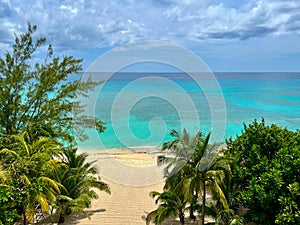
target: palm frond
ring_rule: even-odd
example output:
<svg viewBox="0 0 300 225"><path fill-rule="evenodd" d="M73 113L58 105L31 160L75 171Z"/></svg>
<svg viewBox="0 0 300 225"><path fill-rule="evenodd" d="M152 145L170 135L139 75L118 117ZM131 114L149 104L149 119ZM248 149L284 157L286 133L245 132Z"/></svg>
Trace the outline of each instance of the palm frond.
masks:
<svg viewBox="0 0 300 225"><path fill-rule="evenodd" d="M109 186L105 183L101 181L97 181L95 178L93 179L92 180L89 185L90 185L90 187L96 188L101 191L105 191L107 193L111 194L111 191Z"/></svg>
<svg viewBox="0 0 300 225"><path fill-rule="evenodd" d="M49 188L55 191L57 192L55 193L60 193L61 190L65 188L63 185L52 179L48 177L42 176L43 177L39 177L38 180L40 182L42 182L46 184L47 185L49 186L46 188Z"/></svg>
<svg viewBox="0 0 300 225"><path fill-rule="evenodd" d="M0 149L0 154L9 154L15 156L17 158L19 158L19 155L16 151L5 148L1 150Z"/></svg>
<svg viewBox="0 0 300 225"><path fill-rule="evenodd" d="M60 201L62 200L70 202L74 200L68 196L64 195L58 195L57 200Z"/></svg>
<svg viewBox="0 0 300 225"><path fill-rule="evenodd" d="M21 145L24 150L25 150L27 158L28 157L30 157L30 152L31 154L30 148L25 139L25 138L28 134L27 132L23 132L23 133L16 135L14 135L14 137Z"/></svg>
<svg viewBox="0 0 300 225"><path fill-rule="evenodd" d="M225 210L228 210L229 208L227 200L224 194L222 189L220 187L216 180L212 180L210 183L210 187L211 191L216 195L214 196L217 196L219 201L220 201L223 206Z"/></svg>
<svg viewBox="0 0 300 225"><path fill-rule="evenodd" d="M31 184L31 182L29 178L24 174L23 174L19 177L20 179L20 181L26 184Z"/></svg>
<svg viewBox="0 0 300 225"><path fill-rule="evenodd" d="M1 183L5 183L7 180L7 175L5 170L3 170L3 168L1 164L0 165L0 181Z"/></svg>
<svg viewBox="0 0 300 225"><path fill-rule="evenodd" d="M158 209L156 210L155 210L147 214L146 221L146 225L150 225L150 222L156 217L158 213Z"/></svg>
<svg viewBox="0 0 300 225"><path fill-rule="evenodd" d="M177 159L174 163L175 164L172 168L171 171L166 171L165 176L165 177L169 177L173 176L179 172L187 163L187 161L181 159Z"/></svg>
<svg viewBox="0 0 300 225"><path fill-rule="evenodd" d="M40 205L40 206L43 212L48 212L49 210L49 206L47 197L42 193L40 193L36 196L35 201L36 202Z"/></svg>
<svg viewBox="0 0 300 225"><path fill-rule="evenodd" d="M76 205L71 205L70 207L69 205L69 210L70 208L71 212L76 213L80 213L85 216L90 220L90 216L89 215L85 210L80 207L79 207Z"/></svg>
<svg viewBox="0 0 300 225"><path fill-rule="evenodd" d="M170 218L168 217L175 216L176 214L175 209L171 207L167 207L163 205L159 207L157 216L154 219L154 223L157 225L161 225L165 219Z"/></svg>

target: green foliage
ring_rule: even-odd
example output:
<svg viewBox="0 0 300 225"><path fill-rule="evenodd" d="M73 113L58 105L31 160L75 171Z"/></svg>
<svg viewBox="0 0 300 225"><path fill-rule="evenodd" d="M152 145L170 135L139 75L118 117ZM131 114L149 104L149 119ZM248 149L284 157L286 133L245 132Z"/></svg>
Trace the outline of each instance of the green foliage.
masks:
<svg viewBox="0 0 300 225"><path fill-rule="evenodd" d="M20 193L18 193L18 191L13 188L8 186L4 186L0 184L0 224L5 225L10 225L14 224L14 221L20 217L17 211L17 205L20 204Z"/></svg>
<svg viewBox="0 0 300 225"><path fill-rule="evenodd" d="M170 134L176 138L171 141L164 143L163 149L169 149L173 151L173 157L165 157L163 156L158 159L158 164L167 164L165 171L166 179L164 189L165 192L159 195L173 195L174 200L180 205L184 202L184 207L189 209L190 219L195 219L194 211L198 211L200 213L202 222L204 221L206 204L206 195L208 190L213 194L215 202L220 204L222 209L229 210L227 200L222 188L226 184L230 183L231 173L229 165L227 161L224 157L216 155L216 153L220 147L219 145L210 145L209 142L210 135L207 135L203 140L201 132L198 133L192 138L184 128L182 136L175 130ZM168 202L164 202L159 205L157 210L150 213L147 218L152 219L156 224L160 224L165 218L171 216L181 216L184 222L184 211L183 213L178 209L174 211L169 210L170 207L177 208ZM180 196L179 200L175 198ZM185 207L188 203L189 207Z"/></svg>
<svg viewBox="0 0 300 225"><path fill-rule="evenodd" d="M4 57L0 57L0 136L16 134L34 127L35 135L51 137L58 139L63 140L65 144L70 144L73 140L71 133L72 124L79 124L76 128L82 135L82 139L86 138L83 132L83 127L95 127L100 131L104 131L103 123L98 119L83 114L81 104L73 100L80 94L86 94L100 83L89 80L84 82L79 86L79 81L74 79L68 79L73 75L81 71L81 59L76 59L72 56L54 57L51 45L49 45L44 62L38 62L33 65L35 53L40 50L47 40L43 38L32 39L36 30L36 26L31 26L29 23L27 32L15 37L15 41L12 52L7 52ZM72 123L72 109L76 108L76 114L77 121Z"/></svg>
<svg viewBox="0 0 300 225"><path fill-rule="evenodd" d="M299 210L300 205L299 201L300 199L299 194L300 196L300 185L298 181L288 185L288 192L285 196L281 196L280 195L279 200L281 207L280 213L276 216L275 224L281 224L279 225L288 224L299 224L300 222L300 208Z"/></svg>
<svg viewBox="0 0 300 225"><path fill-rule="evenodd" d="M37 140L32 141L26 131L22 134L11 136L10 144L7 143L7 147L0 150L0 157L4 167L9 174L12 181L10 185L14 189L18 190L21 195L20 198L23 200L14 206L21 213L26 216L27 221L32 222L34 218L34 214L36 213L36 205L40 206L42 211L49 212L50 206L48 205L56 201L56 196L60 191L62 185L55 181L50 179L49 168L53 167L58 161L54 160L54 156L58 156L59 146L56 141L41 137Z"/></svg>
<svg viewBox="0 0 300 225"><path fill-rule="evenodd" d="M233 183L237 186L241 194L237 196L237 200L250 210L246 214L248 220L252 221L257 224L295 224L299 223L299 215L300 201L299 190L297 186L300 182L299 178L300 170L300 137L299 132L292 132L287 129L283 129L274 124L267 126L263 119L261 123L255 121L248 126L244 125L244 129L241 135L237 136L235 140L231 139L227 141L228 148L227 155L235 159L232 165L233 177Z"/></svg>
<svg viewBox="0 0 300 225"><path fill-rule="evenodd" d="M60 222L63 222L65 216L73 212L78 212L88 216L84 209L90 207L91 200L99 197L95 191L96 189L110 193L108 185L103 182L98 180L95 176L97 172L96 168L93 166L93 162L87 162L87 154L77 154L75 149L66 149L63 153L63 162L61 166L55 168L54 179L60 182L64 187L61 193L58 197L56 204L60 213Z"/></svg>
<svg viewBox="0 0 300 225"><path fill-rule="evenodd" d="M179 217L181 224L185 224L185 221L184 212L187 208L187 201L185 197L183 192L179 191L179 189L173 189L175 190L170 190L162 192L163 193L156 192L152 192L151 191L150 196L156 199L156 203L160 203L158 208L148 214L146 220L146 224L149 225L151 220L157 225L161 225L165 219L166 219L170 217L180 216Z"/></svg>
<svg viewBox="0 0 300 225"><path fill-rule="evenodd" d="M174 137L174 140L168 141L164 143L163 142L162 150L170 149L171 150L175 153L176 157L177 158L184 159L182 160L188 161L188 160L194 152L194 150L200 139L201 141L202 137L202 133L198 132L194 137L190 137L190 135L186 129L183 129L183 131L181 135L177 130L172 130L170 133L171 136Z"/></svg>
<svg viewBox="0 0 300 225"><path fill-rule="evenodd" d="M21 198L20 197L20 192L10 185L11 183L8 172L3 169L1 163L0 166L0 225L8 225L13 224L15 220L19 218L19 215L17 211L17 207L16 207L20 202Z"/></svg>
<svg viewBox="0 0 300 225"><path fill-rule="evenodd" d="M107 185L97 181L91 176L92 169L79 164L74 166L67 165L63 160L62 155L66 156L63 152L75 144L72 129L79 133L83 141L86 137L84 133L84 128L95 127L99 132L103 132L105 128L102 121L93 117L85 115L81 103L74 99L79 96L85 96L100 83L89 79L84 83L71 77L81 71L81 59L76 59L71 56L55 57L52 48L49 44L44 60L35 60L35 54L43 52L43 45L47 42L45 38L33 39L37 28L28 24L28 28L25 33L15 37L15 42L11 51L0 57L0 163L0 224L12 224L18 218L22 216L23 224L33 222L37 211L49 213L63 197L66 201L74 201L67 207L73 211L77 211L75 206L80 205L79 210L89 206L90 201L97 196L90 188L94 187L108 191ZM64 180L59 180L55 173L65 166L68 173L64 175ZM69 190L70 186L65 183L66 187L62 185L63 181L72 180L74 191ZM76 121L71 120L76 112Z"/></svg>

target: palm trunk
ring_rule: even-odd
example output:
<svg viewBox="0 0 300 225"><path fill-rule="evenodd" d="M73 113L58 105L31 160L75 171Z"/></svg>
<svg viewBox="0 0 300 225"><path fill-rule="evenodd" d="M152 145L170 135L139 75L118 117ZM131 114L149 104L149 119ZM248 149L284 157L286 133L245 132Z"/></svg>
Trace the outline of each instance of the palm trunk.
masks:
<svg viewBox="0 0 300 225"><path fill-rule="evenodd" d="M63 215L62 214L61 212L59 215L58 225L59 224L64 223L65 219Z"/></svg>
<svg viewBox="0 0 300 225"><path fill-rule="evenodd" d="M194 211L194 203L191 203L190 208L190 213L189 217L190 219L194 219L195 218Z"/></svg>
<svg viewBox="0 0 300 225"><path fill-rule="evenodd" d="M184 225L185 223L185 217L183 212L181 212L179 216L180 221L181 225Z"/></svg>
<svg viewBox="0 0 300 225"><path fill-rule="evenodd" d="M203 192L202 207L202 211L201 220L201 224L204 225L205 210L206 195L206 190L205 181L204 178L202 182L203 184Z"/></svg>
<svg viewBox="0 0 300 225"><path fill-rule="evenodd" d="M190 213L189 217L190 219L195 221L196 220L196 216L194 214L195 208L194 208L197 201L197 193L194 195L193 196L192 201L190 205L190 209L189 213Z"/></svg>

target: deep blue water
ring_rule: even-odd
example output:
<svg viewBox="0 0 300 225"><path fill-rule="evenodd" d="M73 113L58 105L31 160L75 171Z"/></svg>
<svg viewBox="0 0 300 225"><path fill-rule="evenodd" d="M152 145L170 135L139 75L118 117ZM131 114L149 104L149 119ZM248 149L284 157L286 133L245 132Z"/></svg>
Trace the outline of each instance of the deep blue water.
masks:
<svg viewBox="0 0 300 225"><path fill-rule="evenodd" d="M81 145L98 148L145 146L161 145L165 141L170 139L169 132L173 129L181 130L186 127L192 134L199 130L206 134L210 132L215 133L225 124L225 135L216 135L212 141L223 141L231 136L235 137L243 128L243 123L251 123L256 117L259 121L263 116L267 124L275 123L282 127L287 127L292 130L300 129L300 73L215 73L216 80L220 86L220 91L214 83L198 74L194 80L187 75L178 73L168 74L117 73L103 84L92 96L98 100L95 109L95 115L105 121L107 127L106 131L98 136L89 131L94 137ZM212 111L221 115L226 115L226 121L212 114ZM218 101L224 97L226 108ZM216 125L213 130L212 122ZM101 141L95 142L95 138Z"/></svg>

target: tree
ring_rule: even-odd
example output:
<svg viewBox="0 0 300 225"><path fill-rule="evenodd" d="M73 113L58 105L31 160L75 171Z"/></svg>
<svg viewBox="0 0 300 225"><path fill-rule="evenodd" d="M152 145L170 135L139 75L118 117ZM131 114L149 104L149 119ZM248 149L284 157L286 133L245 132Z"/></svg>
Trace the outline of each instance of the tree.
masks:
<svg viewBox="0 0 300 225"><path fill-rule="evenodd" d="M187 200L186 200L184 195L183 192L178 192L175 190L168 190L170 191L165 191L161 193L157 192L151 192L150 195L151 196L156 199L156 204L160 203L157 209L149 213L146 218L146 224L149 225L151 220L153 220L156 225L161 225L165 219L169 218L170 217L174 217L179 216L180 223L183 225L185 224L185 217L184 213L186 209Z"/></svg>
<svg viewBox="0 0 300 225"><path fill-rule="evenodd" d="M257 224L296 224L300 223L299 211L300 205L299 185L300 181L300 133L291 131L286 128L282 129L276 125L266 125L264 119L260 123L256 120L247 126L244 123L244 131L234 139L230 138L227 142L228 150L225 154L235 159L231 166L233 173L233 183L238 186L241 194L237 196L237 200L250 210L246 214L246 219Z"/></svg>
<svg viewBox="0 0 300 225"><path fill-rule="evenodd" d="M202 133L198 132L194 137L190 137L190 135L186 129L183 129L183 131L181 135L177 130L173 130L170 132L170 136L174 137L174 140L168 141L164 143L163 142L162 150L171 150L175 155L175 157L183 160L188 161L194 152L194 150L196 147L199 141L202 140Z"/></svg>
<svg viewBox="0 0 300 225"><path fill-rule="evenodd" d="M37 207L47 213L56 201L58 196L64 188L54 177L51 173L61 166L59 152L74 146L74 138L73 134L74 128L83 140L88 137L83 133L85 128L95 127L99 132L103 132L105 128L102 121L94 117L85 115L81 104L75 97L86 95L100 84L89 79L85 83L71 77L82 70L81 64L82 60L69 56L58 57L54 55L51 45L47 49L44 60L38 60L34 58L36 54L42 54L46 38L35 38L36 26L32 26L28 23L28 30L19 36L15 35L15 41L11 50L0 58L0 127L0 162L10 182L1 186L0 195L0 203L7 202L11 199L16 199L10 202L11 211L16 210L18 214L22 214L24 223L33 222ZM76 121L71 119L76 112ZM84 177L87 181L90 177Z"/></svg>
<svg viewBox="0 0 300 225"><path fill-rule="evenodd" d="M166 181L165 190L176 190L175 193L183 193L189 204L190 214L190 219L195 219L194 210L199 205L198 201L202 192L202 207L201 214L202 224L204 224L207 186L217 199L222 204L225 209L228 209L227 201L221 187L223 180L230 179L231 173L228 163L224 157L218 156L216 155L216 151L219 147L219 145L210 145L209 142L210 134L203 140L202 135L199 131L192 139L186 130L184 129L182 135L173 130L171 134L176 138L172 141L163 144L163 149L172 149L176 155L173 158L159 157L159 163L169 163L166 168Z"/></svg>
<svg viewBox="0 0 300 225"><path fill-rule="evenodd" d="M247 210L247 209L242 208L240 204L239 203L235 201L237 195L239 195L239 191L237 189L231 190L229 190L231 185L230 179L227 183L226 180L221 187L226 198L227 199L228 207L225 208L214 195L213 197L213 201L211 202L207 202L206 206L205 207L205 214L211 217L215 220L212 224L217 225L241 225L246 224L246 220L244 219L244 215Z"/></svg>
<svg viewBox="0 0 300 225"><path fill-rule="evenodd" d="M17 210L16 205L19 204L21 199L18 192L15 188L11 186L10 187L8 183L6 184L0 183L0 225L10 225L14 223L14 221L20 218Z"/></svg>
<svg viewBox="0 0 300 225"><path fill-rule="evenodd" d="M190 173L194 169L190 166L194 160L192 157L194 156L195 150L197 146L202 140L202 133L198 132L194 137L190 137L190 135L186 129L183 129L182 135L177 130L172 130L170 134L175 139L170 141L163 143L162 150L171 150L175 157L171 157L159 156L158 159L158 165L167 164L164 171L165 172L166 182L165 188L166 190L174 188L177 186L177 182L182 181L185 175ZM193 191L186 197L189 198L190 206L190 219L195 219L194 210L194 206L198 200L197 191L193 192ZM175 179L171 178L175 176ZM174 185L174 180L176 181Z"/></svg>
<svg viewBox="0 0 300 225"><path fill-rule="evenodd" d="M227 200L225 196L221 187L225 180L231 179L231 173L229 165L225 158L221 156L214 156L210 154L214 152L213 150L216 146L209 146L209 142L210 134L205 138L205 140L199 143L192 158L192 169L193 167L192 173L185 178L188 184L187 186L190 187L190 192L194 192L198 193L202 190L202 195L201 224L204 224L205 213L206 201L206 194L207 190L206 185L208 188L216 199L217 199L227 211L228 205ZM211 163L211 157L215 157Z"/></svg>
<svg viewBox="0 0 300 225"><path fill-rule="evenodd" d="M96 127L98 131L104 131L103 123L98 119L83 114L80 102L75 102L75 98L80 94L86 94L100 83L89 80L78 85L80 80L68 79L68 77L81 71L81 59L76 59L72 56L54 57L53 50L50 44L44 61L33 64L35 54L46 42L46 38L38 38L34 41L33 36L36 30L36 26L31 26L28 22L28 27L27 32L19 36L15 36L15 41L12 52L7 52L4 57L0 57L0 137L21 133L25 128L36 127L36 135L41 136L47 135L57 139L63 140L64 144L70 144L73 140L71 129L73 124L80 124L77 128L82 134L82 138L86 138L80 126L89 127ZM77 121L72 123L72 109L76 109L77 117ZM41 130L44 135L39 135Z"/></svg>
<svg viewBox="0 0 300 225"><path fill-rule="evenodd" d="M93 166L93 162L86 162L87 154L77 154L75 149L70 148L63 152L63 163L60 168L58 167L54 168L55 180L59 181L64 187L57 199L57 205L60 216L59 223L63 222L65 216L73 212L78 212L83 214L89 217L87 213L83 209L90 207L92 198L93 199L99 198L94 189L96 189L110 193L108 185L101 181L97 180L94 174L97 174L97 170L95 166Z"/></svg>
<svg viewBox="0 0 300 225"><path fill-rule="evenodd" d="M40 138L37 140L32 141L27 133L25 132L22 134L11 136L10 144L7 144L7 147L0 150L0 158L6 170L10 175L10 184L11 188L6 189L6 194L13 193L17 191L19 192L18 199L22 199L14 207L23 217L24 224L34 221L34 216L37 211L37 205L44 212L48 212L50 209L50 205L56 201L56 197L57 195L63 187L56 181L50 178L49 168L55 166L57 162L53 157L58 156L59 149L56 141L45 138Z"/></svg>

